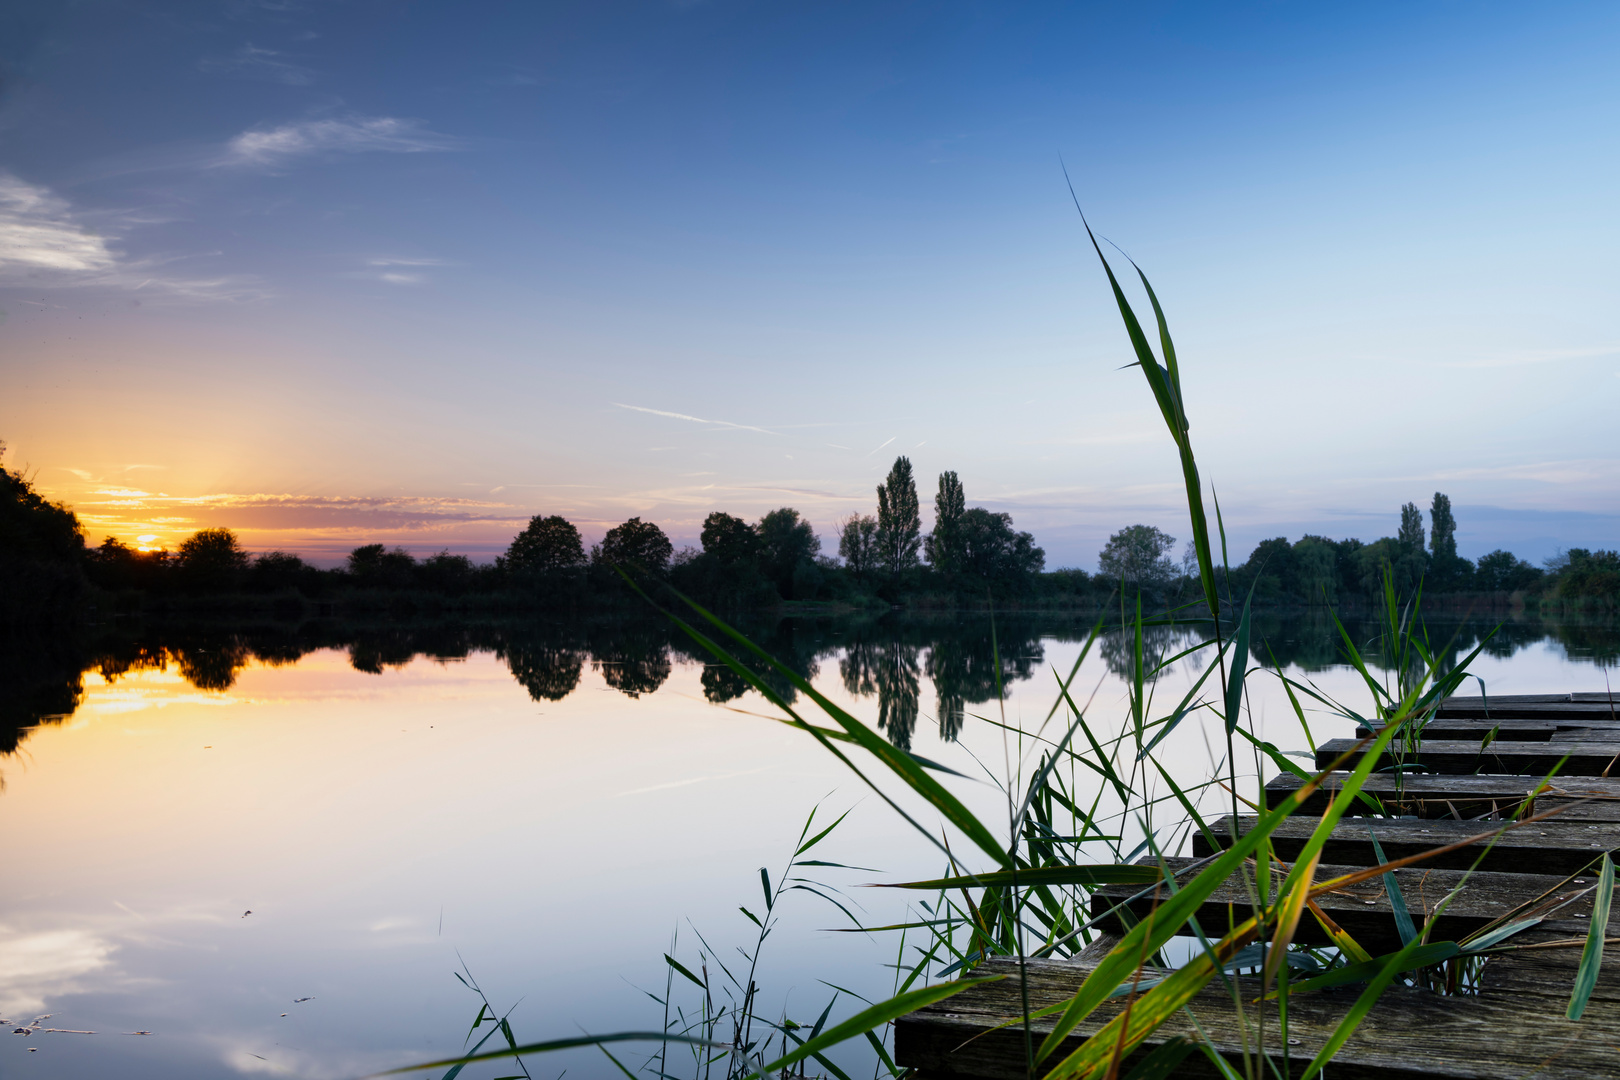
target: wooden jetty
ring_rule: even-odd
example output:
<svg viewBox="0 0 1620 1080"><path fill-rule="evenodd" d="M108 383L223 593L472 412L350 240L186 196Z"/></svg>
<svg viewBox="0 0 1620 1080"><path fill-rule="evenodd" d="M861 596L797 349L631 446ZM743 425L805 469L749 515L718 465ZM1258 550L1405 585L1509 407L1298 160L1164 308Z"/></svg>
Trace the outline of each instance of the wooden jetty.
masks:
<svg viewBox="0 0 1620 1080"><path fill-rule="evenodd" d="M1391 773L1376 774L1364 788L1393 816L1346 816L1322 853L1317 881L1377 864L1372 836L1389 861L1475 836L1534 800L1533 812L1566 811L1507 832L1493 843L1463 892L1439 918L1429 939L1454 940L1561 886L1574 901L1511 941L1549 946L1494 956L1483 967L1477 994L1450 996L1399 984L1388 988L1326 1070L1333 1079L1436 1077L1530 1080L1620 1077L1620 945L1607 945L1596 988L1578 1022L1565 1018L1593 900L1585 882L1563 884L1620 844L1620 718L1604 694L1449 697L1401 762L1417 768L1398 783ZM895 1062L916 1070L920 1080L1024 1080L1027 1074L1022 1009L1038 1010L1069 998L1125 929L1124 920L1145 915L1152 906L1136 886L1111 886L1094 893L1091 910L1103 934L1075 960L1029 960L1024 969L1013 959L992 959L973 973L1006 975L900 1019L896 1025ZM1242 1011L1216 979L1124 1063L1120 1077L1155 1048L1176 1035L1205 1041L1238 1070L1257 1044L1259 979L1241 978ZM1276 1008L1266 1010L1267 1051L1279 1068L1286 1055L1296 1076L1324 1045L1365 988L1353 985L1289 997L1287 1046L1278 1046ZM1401 942L1385 888L1378 879L1318 898L1323 911L1375 955L1399 949ZM1418 928L1486 847L1480 843L1396 873ZM1272 836L1279 859L1297 853L1347 773L1336 773ZM1201 926L1223 928L1251 915L1249 889L1235 878L1216 891L1197 912ZM1192 871L1255 817L1222 818L1194 837L1192 858L1168 859L1171 872ZM1053 1066L1126 1007L1120 998L1107 1002L1077 1028L1039 1070ZM1286 773L1267 784L1267 800L1274 808L1300 787L1301 779ZM1171 1075L1212 1078L1220 1074L1201 1053L1193 1053ZM1310 916L1300 921L1296 942L1328 944L1319 924ZM1318 768L1325 768L1357 740L1335 740L1318 748ZM1031 1022L1037 1044L1053 1028L1050 1018ZM1369 807L1353 802L1349 815L1372 815ZM1541 781L1561 762L1559 774L1544 791Z"/></svg>

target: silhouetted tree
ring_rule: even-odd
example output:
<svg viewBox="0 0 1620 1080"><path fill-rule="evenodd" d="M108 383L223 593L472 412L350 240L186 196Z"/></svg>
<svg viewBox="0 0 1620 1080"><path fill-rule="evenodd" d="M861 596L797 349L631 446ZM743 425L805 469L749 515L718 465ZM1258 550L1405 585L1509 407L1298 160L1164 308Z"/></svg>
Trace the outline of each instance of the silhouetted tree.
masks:
<svg viewBox="0 0 1620 1080"><path fill-rule="evenodd" d="M935 504L935 527L924 542L925 554L930 564L940 571L948 574L958 571L961 552L961 541L958 535L962 516L966 511L964 489L955 471L946 471L939 476Z"/></svg>
<svg viewBox="0 0 1620 1080"><path fill-rule="evenodd" d="M510 545L506 553L496 561L503 569L517 573L555 574L579 569L585 564L585 552L579 531L570 521L558 515L546 516L536 515Z"/></svg>
<svg viewBox="0 0 1620 1080"><path fill-rule="evenodd" d="M979 506L963 511L953 527L954 541L958 549L954 560L960 573L986 583L1017 584L1044 570L1044 550L1034 545L1032 533L1014 531L1009 513L993 513Z"/></svg>
<svg viewBox="0 0 1620 1080"><path fill-rule="evenodd" d="M1383 569L1387 564L1391 569L1395 589L1400 596L1410 595L1422 579L1427 567L1427 557L1424 551L1396 538L1385 537L1375 542L1358 547L1351 557L1351 571L1357 590L1369 596L1377 596L1383 588Z"/></svg>
<svg viewBox="0 0 1620 1080"><path fill-rule="evenodd" d="M893 577L917 565L920 542L920 520L919 505L911 463L907 457L901 456L896 459L885 482L878 486L877 538L880 564Z"/></svg>
<svg viewBox="0 0 1620 1080"><path fill-rule="evenodd" d="M1175 567L1168 556L1176 540L1156 527L1139 524L1126 527L1112 535L1099 556L1099 576L1139 588L1161 588L1169 584L1175 575Z"/></svg>
<svg viewBox="0 0 1620 1080"><path fill-rule="evenodd" d="M859 580L863 580L876 569L879 563L878 526L875 518L868 515L853 514L839 523L839 553L849 571Z"/></svg>
<svg viewBox="0 0 1620 1080"><path fill-rule="evenodd" d="M173 568L174 558L167 550L143 551L130 548L115 537L107 536L101 545L88 551L85 567L87 575L96 586L111 591L131 589L156 590L163 587L168 572Z"/></svg>
<svg viewBox="0 0 1620 1080"><path fill-rule="evenodd" d="M1449 497L1437 491L1433 497L1430 513L1430 541L1432 555L1437 563L1443 564L1458 557L1455 536L1456 523L1453 514ZM1403 510L1403 527L1405 515Z"/></svg>
<svg viewBox="0 0 1620 1080"><path fill-rule="evenodd" d="M228 592L241 586L251 558L241 547L236 535L228 528L207 528L198 531L181 543L177 555L177 570L182 587L194 592Z"/></svg>
<svg viewBox="0 0 1620 1080"><path fill-rule="evenodd" d="M467 555L453 554L446 549L429 556L418 564L416 575L418 584L422 587L436 592L453 595L463 593L471 587L478 571Z"/></svg>
<svg viewBox="0 0 1620 1080"><path fill-rule="evenodd" d="M712 556L723 565L734 566L753 563L760 553L760 536L753 526L742 519L723 512L716 511L709 514L704 521L700 539L704 553Z"/></svg>
<svg viewBox="0 0 1620 1080"><path fill-rule="evenodd" d="M1396 538L1398 542L1420 553L1425 549L1425 540L1422 513L1414 503L1406 503L1401 508L1401 521L1399 531Z"/></svg>
<svg viewBox="0 0 1620 1080"><path fill-rule="evenodd" d="M1593 550L1581 548L1570 548L1567 553L1567 566L1558 574L1557 593L1563 599L1590 598L1611 605L1620 598L1620 553L1613 550Z"/></svg>
<svg viewBox="0 0 1620 1080"><path fill-rule="evenodd" d="M1327 538L1307 535L1293 545L1289 592L1308 605L1335 604L1338 593L1337 549L1335 543Z"/></svg>
<svg viewBox="0 0 1620 1080"><path fill-rule="evenodd" d="M252 563L246 577L246 587L253 592L275 592L297 588L318 573L297 555L280 551L263 552L252 559Z"/></svg>
<svg viewBox="0 0 1620 1080"><path fill-rule="evenodd" d="M417 560L408 552L399 546L391 550L379 543L361 546L353 550L347 558L346 567L356 584L364 588L407 589L413 587Z"/></svg>
<svg viewBox="0 0 1620 1080"><path fill-rule="evenodd" d="M673 546L665 533L655 523L645 522L637 516L608 531L594 553L600 562L611 565L621 565L639 570L661 577L666 573L673 551Z"/></svg>
<svg viewBox="0 0 1620 1080"><path fill-rule="evenodd" d="M1475 573L1475 587L1486 592L1509 592L1528 588L1543 576L1542 570L1504 550L1499 549L1479 558Z"/></svg>
<svg viewBox="0 0 1620 1080"><path fill-rule="evenodd" d="M811 564L820 551L820 541L809 522L801 518L798 512L791 508L780 508L763 516L757 527L762 568L776 586L783 599L793 599L795 575L807 564Z"/></svg>
<svg viewBox="0 0 1620 1080"><path fill-rule="evenodd" d="M29 479L0 466L0 621L27 623L53 622L72 617L87 588L83 569L84 539L76 514L63 505L40 496ZM0 441L0 455L4 454L4 444Z"/></svg>
<svg viewBox="0 0 1620 1080"><path fill-rule="evenodd" d="M1473 585L1474 564L1458 556L1455 536L1456 524L1449 497L1436 491L1430 510L1430 558L1428 580L1430 587L1438 591L1460 591Z"/></svg>

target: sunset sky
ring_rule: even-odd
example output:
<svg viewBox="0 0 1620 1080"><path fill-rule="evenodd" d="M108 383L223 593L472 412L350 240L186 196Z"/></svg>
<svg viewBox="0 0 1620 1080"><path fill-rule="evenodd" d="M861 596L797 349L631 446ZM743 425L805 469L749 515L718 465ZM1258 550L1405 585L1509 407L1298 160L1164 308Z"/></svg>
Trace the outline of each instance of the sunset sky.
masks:
<svg viewBox="0 0 1620 1080"><path fill-rule="evenodd" d="M1064 165L1094 226L1141 263L1167 307L1183 366L1193 438L1240 557L1266 535L1391 536L1401 503L1450 494L1465 556L1505 546L1526 557L1620 542L1620 8L1612 4L1001 4L657 2L462 4L327 0L5 4L0 19L0 437L44 491L75 506L90 534L170 545L205 524L237 528L248 546L331 558L370 539L490 557L535 513L566 514L591 538L635 514L694 544L704 514L798 507L827 538L837 517L874 508L873 489L898 452L914 460L927 513L937 472L958 470L971 503L1011 512L1059 564L1091 567L1108 533L1139 520L1188 537L1175 456L1140 376L1064 181Z"/></svg>

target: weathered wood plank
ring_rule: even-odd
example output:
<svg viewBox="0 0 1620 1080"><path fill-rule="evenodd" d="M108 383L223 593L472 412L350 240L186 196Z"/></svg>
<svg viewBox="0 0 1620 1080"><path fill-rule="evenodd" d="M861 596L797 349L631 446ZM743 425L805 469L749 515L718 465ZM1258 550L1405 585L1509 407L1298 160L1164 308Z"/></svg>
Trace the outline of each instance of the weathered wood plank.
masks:
<svg viewBox="0 0 1620 1080"><path fill-rule="evenodd" d="M1529 948L1493 955L1483 970L1481 996L1493 995L1509 999L1534 994L1566 1003L1571 993L1582 953L1582 945L1574 944L1557 948ZM1548 921L1514 936L1510 943L1521 946L1560 942L1584 941L1590 924L1584 919L1560 919ZM1609 944L1605 950L1592 1000L1620 1003L1620 944ZM1615 927L1611 921L1610 936L1615 936Z"/></svg>
<svg viewBox="0 0 1620 1080"><path fill-rule="evenodd" d="M1466 887L1439 918L1429 936L1434 941L1457 940L1526 905L1547 898L1569 899L1585 891L1584 886L1564 885L1562 876L1484 872L1470 875ZM1396 951L1402 945L1382 880L1377 879L1319 898L1318 903L1330 917L1374 954ZM1404 899L1420 931L1436 906L1465 876L1462 871L1412 868L1396 872ZM1144 890L1139 886L1111 886L1098 889L1091 898L1091 915L1106 932L1125 932L1129 924L1146 917L1156 904L1152 894L1129 899ZM1218 887L1197 913L1204 932L1216 937L1253 914L1251 885L1235 877ZM1333 943L1312 917L1302 919L1294 940L1307 944L1326 946ZM1558 912L1564 919L1590 916L1592 899L1587 895ZM1315 876L1318 882L1356 871L1366 864L1352 866L1320 865ZM1174 858L1165 860L1173 872L1196 866L1198 859ZM1286 872L1273 867L1272 895ZM1141 865L1157 865L1156 859L1144 858Z"/></svg>
<svg viewBox="0 0 1620 1080"><path fill-rule="evenodd" d="M1436 710L1436 716L1448 718L1535 719L1574 718L1578 719L1620 716L1620 704L1612 715L1608 702L1552 703L1514 703L1492 698L1488 704L1479 704L1476 698L1473 703L1443 703Z"/></svg>
<svg viewBox="0 0 1620 1080"><path fill-rule="evenodd" d="M1547 775L1557 766L1561 776L1602 776L1607 769L1613 776L1620 773L1620 741L1596 743L1572 742L1555 744L1495 742L1482 750L1478 742L1432 740L1424 739L1416 751L1403 753L1400 761L1428 772L1457 774L1462 773ZM1316 756L1317 769L1326 769L1342 755L1356 750L1358 739L1334 739L1318 746ZM1355 752L1339 767L1351 770L1360 759L1360 752Z"/></svg>
<svg viewBox="0 0 1620 1080"><path fill-rule="evenodd" d="M1408 774L1398 789L1394 774L1383 773L1370 776L1363 787L1394 813L1424 818L1475 817L1494 812L1508 818L1540 781L1538 777L1507 775ZM1537 797L1535 812L1566 807L1556 820L1565 823L1620 822L1620 778L1555 778L1553 791ZM1349 774L1330 773L1316 791L1306 799L1299 813L1319 816ZM1304 783L1299 777L1285 773L1266 784L1268 807L1276 807ZM1348 814L1359 815L1370 811L1357 799L1349 805ZM1597 801L1578 801L1593 796Z"/></svg>
<svg viewBox="0 0 1620 1080"><path fill-rule="evenodd" d="M1620 849L1620 824L1569 824L1550 821L1528 824L1504 832L1486 852L1481 844L1440 855L1423 866L1436 869L1467 869L1480 859L1479 869L1493 872L1564 875L1578 872L1603 853ZM1322 861L1337 864L1368 866L1377 864L1370 837L1375 834L1388 860L1398 859L1461 841L1486 830L1490 823L1434 819L1388 819L1365 817L1339 822L1322 850ZM1316 829L1317 821L1296 815L1283 822L1271 835L1278 858L1293 860ZM1232 831L1229 815L1210 825L1210 831L1224 847ZM1203 857L1213 853L1203 833L1193 833L1193 855ZM1246 814L1238 818L1239 829L1246 833L1256 819Z"/></svg>
<svg viewBox="0 0 1620 1080"><path fill-rule="evenodd" d="M1422 1076L1481 1080L1572 1080L1613 1074L1620 1057L1620 1004L1594 999L1580 1023L1565 1021L1558 999L1539 995L1445 997L1414 988L1390 987L1329 1067L1333 1080L1416 1080ZM972 973L1007 975L1002 981L978 986L896 1022L895 1057L899 1064L918 1069L924 1077L1025 1080L1025 1035L1020 1024L991 1030L1020 1016L1022 990L1016 961L994 960ZM1243 1073L1243 1048L1256 1045L1263 1020L1265 1046L1280 1062L1286 1049L1296 1073L1322 1046L1360 994L1357 986L1292 997L1289 1009L1289 1046L1281 1046L1275 1008L1257 1006L1258 979L1235 980L1245 1005L1241 1017L1217 982L1188 1005L1216 1049ZM1029 1004L1036 1010L1070 997L1093 965L1031 960L1027 966ZM1043 1073L1125 1007L1122 998L1101 1006L1038 1071ZM1184 1012L1161 1028L1144 1048L1195 1030ZM1175 1076L1200 1077L1217 1075L1200 1054L1193 1054ZM1031 1022L1036 1044L1051 1028L1051 1018ZM1254 1075L1270 1074L1260 1065Z"/></svg>
<svg viewBox="0 0 1620 1080"><path fill-rule="evenodd" d="M1443 700L1443 706L1478 706L1488 702L1493 706L1497 704L1526 705L1590 704L1607 707L1612 702L1620 711L1620 693L1613 694L1602 692L1572 692L1568 693L1515 695L1492 695L1487 699L1478 695L1454 695Z"/></svg>
<svg viewBox="0 0 1620 1080"><path fill-rule="evenodd" d="M1563 730L1559 724L1543 721L1504 721L1500 723L1474 719L1458 720L1436 719L1424 725L1422 732L1423 738L1456 741L1480 741L1493 733L1496 740L1519 742L1545 742L1551 740ZM1365 738L1373 734L1375 729L1365 725L1357 725L1355 738ZM1584 727L1577 730L1590 730Z"/></svg>

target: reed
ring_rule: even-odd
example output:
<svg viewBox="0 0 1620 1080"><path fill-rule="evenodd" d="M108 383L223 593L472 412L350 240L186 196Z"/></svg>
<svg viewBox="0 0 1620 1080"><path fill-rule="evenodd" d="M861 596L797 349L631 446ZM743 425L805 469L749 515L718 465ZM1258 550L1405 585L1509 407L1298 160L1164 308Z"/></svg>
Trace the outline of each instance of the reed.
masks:
<svg viewBox="0 0 1620 1080"><path fill-rule="evenodd" d="M861 1039L873 1050L880 1074L903 1075L888 1053L885 1029L900 1016L977 984L975 972L988 958L1072 958L1097 940L1100 924L1128 911L1123 901L1099 917L1090 912L1094 889L1134 884L1155 906L1100 957L1072 995L1055 1006L1032 1011L1026 989L1022 1016L1027 1074L1061 1080L1118 1077L1122 1061L1212 982L1223 986L1254 1035L1240 1062L1231 1063L1198 1038L1167 1041L1138 1067L1136 1076L1166 1075L1188 1054L1203 1053L1224 1076L1307 1080L1321 1073L1389 985L1408 984L1458 994L1477 984L1480 964L1549 914L1553 901L1514 910L1462 941L1433 941L1414 926L1395 871L1451 848L1389 862L1328 881L1316 879L1322 848L1353 803L1381 814L1386 808L1361 788L1375 768L1401 769L1400 752L1463 680L1484 642L1454 665L1430 641L1420 613L1422 594L1401 598L1386 573L1380 628L1373 641L1359 643L1339 624L1345 659L1362 676L1371 704L1357 710L1309 681L1251 665L1250 603L1222 593L1226 538L1212 491L1213 531L1185 410L1179 364L1164 312L1144 272L1131 263L1152 310L1157 352L1087 223L1140 369L1177 450L1193 529L1200 595L1194 605L1149 615L1122 592L1118 622L1097 621L1069 672L1055 674L1054 702L1040 723L1022 727L999 715L978 718L1002 731L1008 750L1005 771L995 778L1006 813L1000 821L977 815L953 789L960 775L897 747L720 618L690 599L669 616L694 642L842 763L938 854L939 877L887 886L917 894L905 922L867 928L812 871L838 865L809 857L843 819L817 829L813 812L776 875L760 870L760 910L743 909L758 931L741 967L728 965L700 934L694 963L667 953L663 1029L521 1044L484 1000L468 1041L485 1023L499 1023L463 1056L400 1070L447 1067L446 1080L470 1062L595 1044L631 1078L637 1075L606 1047L638 1040L654 1047L638 1071L658 1080L750 1080L754 1077L804 1075L808 1066L851 1080L827 1053L844 1041ZM754 977L786 892L803 890L838 905L864 931L896 934L894 993L834 1022L840 989L813 1020L765 1014ZM1278 678L1312 749L1306 702L1374 732L1322 772L1308 772L1258 734L1247 704L1251 678ZM1328 892L1381 879L1394 910L1402 948L1374 956L1324 915L1314 901ZM1102 729L1075 692L1075 679L1108 628L1128 640L1128 719L1118 732ZM1305 1064L1288 1058L1287 1005L1290 997L1345 983L1365 988L1320 1053ZM1222 766L1201 782L1180 782L1160 757L1167 738L1200 713L1219 723L1226 743ZM1248 802L1257 823L1201 863L1172 874L1165 859L1192 830L1211 830L1198 805L1216 792L1236 813ZM1282 861L1269 837L1337 768L1355 761L1297 858ZM1613 865L1602 855L1590 938L1572 989L1570 1016L1579 1016L1595 983L1613 887ZM1275 809L1240 795L1237 759L1245 756L1300 775L1300 787ZM1256 915L1216 937L1197 925L1194 914L1219 886L1240 880ZM1155 699L1155 686L1170 666L1192 656L1204 663L1202 676L1173 704ZM1130 1005L1073 1052L1059 1053L1066 1037L1104 1002L1119 996ZM1200 640L1171 654L1153 648L1156 627L1197 626ZM1305 917L1317 919L1335 946L1315 949L1294 942ZM1262 976L1262 1000L1245 1000L1231 974L1248 970ZM1529 801L1509 818L1481 828L1486 840L1532 814ZM925 820L901 803L896 786L925 803L938 821ZM1189 958L1174 963L1167 946L1184 934L1196 943ZM1438 908L1442 910L1467 888L1467 877ZM498 1029L506 1046L483 1050ZM1051 1021L1037 1038L1033 1020Z"/></svg>

